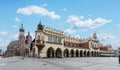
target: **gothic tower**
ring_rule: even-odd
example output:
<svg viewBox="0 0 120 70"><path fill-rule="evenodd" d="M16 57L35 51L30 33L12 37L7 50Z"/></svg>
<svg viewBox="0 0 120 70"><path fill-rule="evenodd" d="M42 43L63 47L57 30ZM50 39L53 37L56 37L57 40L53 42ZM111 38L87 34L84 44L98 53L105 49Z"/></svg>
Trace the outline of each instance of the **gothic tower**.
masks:
<svg viewBox="0 0 120 70"><path fill-rule="evenodd" d="M19 30L19 38L18 36L19 44L19 53L22 57L24 55L25 43L25 38L24 31L25 33L23 26L23 24L21 24L21 26Z"/></svg>

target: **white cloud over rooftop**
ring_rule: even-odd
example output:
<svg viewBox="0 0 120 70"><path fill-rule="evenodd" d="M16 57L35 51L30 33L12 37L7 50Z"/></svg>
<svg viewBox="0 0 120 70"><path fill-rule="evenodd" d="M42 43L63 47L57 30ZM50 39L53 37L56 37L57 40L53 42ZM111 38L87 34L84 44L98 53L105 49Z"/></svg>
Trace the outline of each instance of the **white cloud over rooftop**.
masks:
<svg viewBox="0 0 120 70"><path fill-rule="evenodd" d="M67 20L67 23L72 23L75 27L82 28L86 28L84 29L88 28L93 29L104 25L111 22L111 20L103 19L105 18L97 18L93 20L91 19L84 20L84 16L82 16L70 15Z"/></svg>
<svg viewBox="0 0 120 70"><path fill-rule="evenodd" d="M116 50L120 45L120 40L115 36L111 34L107 33L100 33L99 32L98 37L102 43L108 45L112 45L113 48L113 45Z"/></svg>
<svg viewBox="0 0 120 70"><path fill-rule="evenodd" d="M64 32L68 34L72 34L76 33L76 31L70 28L68 30L67 28Z"/></svg>

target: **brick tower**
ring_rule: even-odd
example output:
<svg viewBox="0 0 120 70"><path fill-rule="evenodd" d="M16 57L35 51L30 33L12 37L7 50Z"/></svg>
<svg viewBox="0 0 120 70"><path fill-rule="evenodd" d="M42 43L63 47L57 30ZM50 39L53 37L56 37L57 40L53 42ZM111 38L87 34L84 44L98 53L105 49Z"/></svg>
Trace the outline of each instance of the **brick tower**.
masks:
<svg viewBox="0 0 120 70"><path fill-rule="evenodd" d="M19 30L19 38L18 36L19 44L19 52L20 56L24 56L25 52L25 38L23 25L22 23L21 26Z"/></svg>

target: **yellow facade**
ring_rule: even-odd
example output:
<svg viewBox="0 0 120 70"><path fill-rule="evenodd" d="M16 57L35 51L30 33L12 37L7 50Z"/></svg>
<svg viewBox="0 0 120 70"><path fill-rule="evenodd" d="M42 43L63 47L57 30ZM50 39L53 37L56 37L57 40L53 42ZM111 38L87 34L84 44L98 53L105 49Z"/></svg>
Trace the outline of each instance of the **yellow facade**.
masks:
<svg viewBox="0 0 120 70"><path fill-rule="evenodd" d="M38 25L38 27L36 31L35 32L35 40L33 48L30 54L31 56L38 57L48 57L52 58L56 57L60 58L65 57L95 57L99 56L100 52L99 45L100 44L95 33L92 35L94 36L87 39L81 39L73 37L67 36L61 31L53 29L54 28L47 27L43 27L41 23L41 21Z"/></svg>

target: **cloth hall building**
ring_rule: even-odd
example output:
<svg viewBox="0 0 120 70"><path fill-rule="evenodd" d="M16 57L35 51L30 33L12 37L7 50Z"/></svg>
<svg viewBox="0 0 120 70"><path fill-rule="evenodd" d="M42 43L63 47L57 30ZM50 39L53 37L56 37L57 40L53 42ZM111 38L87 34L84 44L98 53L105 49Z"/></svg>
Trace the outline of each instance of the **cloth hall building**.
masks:
<svg viewBox="0 0 120 70"><path fill-rule="evenodd" d="M35 32L35 38L32 42L30 48L30 56L33 57L46 57L53 58L58 57L56 58L69 57L96 57L101 55L99 54L109 54L111 49L111 47L109 46L105 46L101 45L97 37L96 33L94 33L92 37L90 37L87 39L82 39L82 40L78 38L67 36L61 31L56 30L52 28L43 26L40 21L37 27L37 30Z"/></svg>

